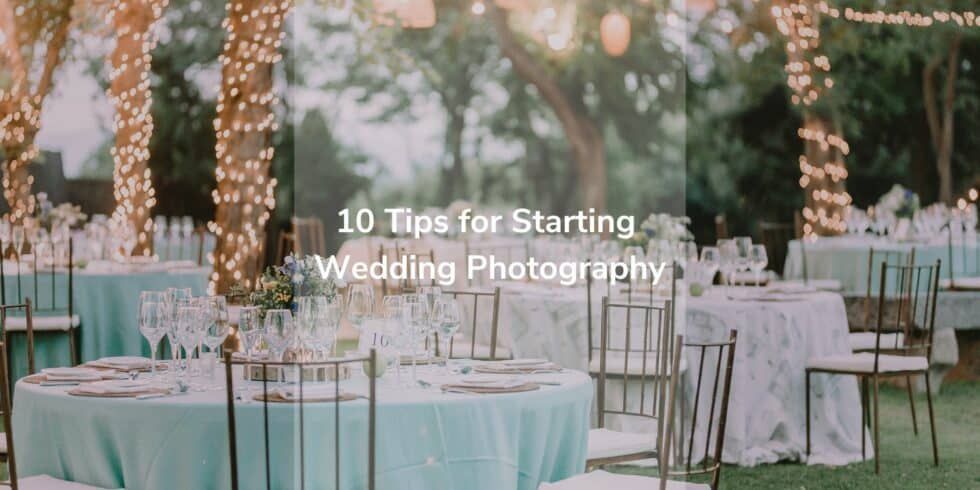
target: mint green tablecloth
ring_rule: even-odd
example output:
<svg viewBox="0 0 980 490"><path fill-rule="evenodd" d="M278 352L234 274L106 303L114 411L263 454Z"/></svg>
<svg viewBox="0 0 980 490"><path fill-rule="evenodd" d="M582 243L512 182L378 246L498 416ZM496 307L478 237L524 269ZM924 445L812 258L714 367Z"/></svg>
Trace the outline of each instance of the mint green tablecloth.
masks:
<svg viewBox="0 0 980 490"><path fill-rule="evenodd" d="M195 294L201 294L206 290L208 270L203 269L184 269L175 271L116 273L90 273L83 270L74 274L74 311L80 318L79 342L82 362L114 355L149 355L149 346L138 330L137 319L140 292L146 290L161 290L171 287L190 287ZM70 360L68 340L64 334L40 334L35 337L36 368L68 365ZM36 298L34 291L33 276L25 274L21 278L21 293L31 298L39 307L49 308L51 299L51 273L39 274ZM13 373L12 380L26 374L26 349L23 334L16 334L12 340L10 352ZM67 296L67 275L55 274L55 298L58 307L65 307ZM6 281L8 301L16 297L16 276L8 274Z"/></svg>
<svg viewBox="0 0 980 490"><path fill-rule="evenodd" d="M934 243L898 243L870 237L848 235L837 237L821 237L814 243L805 243L807 272L810 279L835 279L840 281L845 294L865 294L867 290L869 252L872 247L879 251L897 251L908 253L915 249L917 265L934 265L937 259L942 260L941 279L948 279L950 264L948 246L944 240ZM798 240L794 240L789 243L788 254L784 269L784 279L803 279L803 254ZM977 268L976 255L972 252L963 256L958 252L954 257L954 273L972 275ZM877 274L872 279L872 292L876 292L880 278Z"/></svg>
<svg viewBox="0 0 980 490"><path fill-rule="evenodd" d="M592 391L591 380L584 373L568 371L548 378L562 381L562 386L544 386L540 391L497 395L444 394L435 389L403 389L384 379L379 386L377 441L377 488L396 490L534 490L542 481L556 481L584 471ZM230 487L225 391L213 391L163 399L145 400L73 397L62 387L44 387L19 382L16 388L13 422L18 473L22 475L45 474L109 488L146 489L224 489ZM334 488L334 404L304 404L306 489ZM270 405L270 431L272 435L272 489L299 489L299 428L298 405ZM341 489L360 489L366 470L367 403L362 399L341 404ZM240 481L245 489L264 488L262 403L237 404ZM367 382L361 377L344 383L343 391L366 394Z"/></svg>

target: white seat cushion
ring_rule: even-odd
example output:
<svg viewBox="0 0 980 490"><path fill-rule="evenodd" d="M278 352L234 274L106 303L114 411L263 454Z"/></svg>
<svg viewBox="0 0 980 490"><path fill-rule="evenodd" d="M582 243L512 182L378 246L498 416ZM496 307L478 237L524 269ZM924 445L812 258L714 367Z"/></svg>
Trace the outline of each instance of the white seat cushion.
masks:
<svg viewBox="0 0 980 490"><path fill-rule="evenodd" d="M46 475L37 475L18 479L18 488L24 490L108 490L102 488L80 483L73 482L62 480Z"/></svg>
<svg viewBox="0 0 980 490"><path fill-rule="evenodd" d="M587 460L601 459L647 452L656 450L655 435L647 433L628 433L602 428L598 429L591 429L588 434L588 445Z"/></svg>
<svg viewBox="0 0 980 490"><path fill-rule="evenodd" d="M66 315L58 315L46 316L36 315L32 317L32 323L34 331L67 331L80 325L80 318L76 313L70 316ZM7 331L23 332L26 331L26 317L20 316L8 316L6 320L6 327Z"/></svg>
<svg viewBox="0 0 980 490"><path fill-rule="evenodd" d="M874 372L875 353L862 352L848 355L822 357L808 359L807 368L825 369L866 373ZM925 357L889 355L881 354L878 359L879 363L879 372L918 371L928 370L928 361Z"/></svg>
<svg viewBox="0 0 980 490"><path fill-rule="evenodd" d="M876 347L877 335L875 332L856 332L849 334L849 343L852 351L874 351ZM905 338L903 333L898 332L896 333L882 333L880 343L881 349L885 350L903 346Z"/></svg>
<svg viewBox="0 0 980 490"><path fill-rule="evenodd" d="M7 445L6 434L4 433L0 433L0 454L6 455L8 451L7 449Z"/></svg>
<svg viewBox="0 0 980 490"><path fill-rule="evenodd" d="M952 283L948 278L939 280L939 287L942 289L951 289L964 291L980 291L980 277L955 277Z"/></svg>
<svg viewBox="0 0 980 490"><path fill-rule="evenodd" d="M482 344L478 342L473 346L472 355L470 355L471 351L471 346L468 340L462 339L454 339L452 349L452 358L471 358L479 360L490 358L490 346L486 344ZM507 348L497 344L495 351L495 359L512 359L512 352Z"/></svg>
<svg viewBox="0 0 980 490"><path fill-rule="evenodd" d="M653 477L617 474L600 470L579 475L554 483L542 483L537 490L656 490L660 488L660 479ZM710 490L710 485L704 484L696 484L672 480L668 480L666 487L669 490Z"/></svg>
<svg viewBox="0 0 980 490"><path fill-rule="evenodd" d="M660 372L661 367L658 363L664 362L663 356L659 358L656 354L647 353L646 367L644 367L643 357L642 352L638 353L630 353L627 367L627 358L620 352L615 353L607 353L606 364L606 374L623 375L628 366L628 375L633 376L638 376L645 375L651 377ZM595 374L599 374L601 361L599 356L595 355L589 366L590 373ZM680 367L682 374L686 369L686 360L682 357ZM668 360L666 367L666 376L670 376L672 365Z"/></svg>

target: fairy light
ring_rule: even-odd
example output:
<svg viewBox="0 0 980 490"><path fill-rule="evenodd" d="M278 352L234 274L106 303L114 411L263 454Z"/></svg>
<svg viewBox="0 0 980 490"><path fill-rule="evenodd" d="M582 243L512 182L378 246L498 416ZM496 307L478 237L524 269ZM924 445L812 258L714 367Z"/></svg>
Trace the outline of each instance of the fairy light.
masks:
<svg viewBox="0 0 980 490"><path fill-rule="evenodd" d="M216 177L217 185L212 195L217 208L215 220L207 225L218 240L212 258L215 267L209 285L211 291L225 290L237 281L249 289L259 271L254 270L257 259L263 251L265 226L275 205L274 192L277 180L269 176L274 152L271 143L271 133L279 128L272 109L279 102L273 91L272 67L283 58L279 50L285 35L282 21L293 5L289 0L230 0L226 6L227 16L222 25L226 32L226 38L220 59L222 77L217 103L217 117L214 121L217 160Z"/></svg>
<svg viewBox="0 0 980 490"><path fill-rule="evenodd" d="M11 210L8 218L16 224L34 212L35 199L31 192L33 180L28 167L40 153L34 142L40 128L42 103L50 88L54 69L60 64L71 18L71 0L50 1L30 0L9 0L0 10L0 31L4 34L0 40L0 70L9 72L9 86L0 86L0 141L5 157L2 175L3 194ZM40 70L32 70L35 52L44 54L39 60L43 63ZM29 74L40 72L32 88Z"/></svg>
<svg viewBox="0 0 980 490"><path fill-rule="evenodd" d="M974 11L944 11L934 10L930 12L921 13L906 11L902 11L895 13L888 13L881 10L869 11L861 11L850 8L840 9L824 1L816 3L816 8L820 13L828 15L833 18L842 18L849 21L861 23L895 25L917 27L930 27L937 24L954 23L962 27L980 27L980 18Z"/></svg>
<svg viewBox="0 0 980 490"><path fill-rule="evenodd" d="M153 223L150 212L156 202L155 191L152 186L151 172L148 166L149 152L148 148L154 125L150 109L152 101L150 87L151 52L158 40L154 29L169 0L113 0L109 12L109 23L115 27L117 43L111 57L110 86L106 93L116 112L113 123L115 132L115 146L110 150L114 161L114 193L116 204L112 219L122 222L129 221L137 235L137 244L133 251L135 255L149 256L152 250Z"/></svg>

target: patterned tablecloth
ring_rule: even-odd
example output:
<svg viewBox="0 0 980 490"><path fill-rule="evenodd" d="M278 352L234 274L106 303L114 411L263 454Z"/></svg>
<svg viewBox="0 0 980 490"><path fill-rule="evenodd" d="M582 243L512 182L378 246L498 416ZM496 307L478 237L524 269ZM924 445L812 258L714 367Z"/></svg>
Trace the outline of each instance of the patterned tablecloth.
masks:
<svg viewBox="0 0 980 490"><path fill-rule="evenodd" d="M720 287L703 297L679 299L678 327L691 340L724 340L731 329L737 329L739 334L725 448L723 461L748 466L785 460L805 460L805 416L804 364L809 357L849 353L847 316L842 296L832 293L816 293L798 296L789 301L753 301L728 299ZM577 369L587 369L587 346L586 293L584 289L524 284L507 284L501 306L501 341L514 350L516 357L545 357ZM813 451L808 463L840 465L860 460L861 434L858 387L854 377L814 375L813 381ZM594 307L594 345L598 345L599 311Z"/></svg>

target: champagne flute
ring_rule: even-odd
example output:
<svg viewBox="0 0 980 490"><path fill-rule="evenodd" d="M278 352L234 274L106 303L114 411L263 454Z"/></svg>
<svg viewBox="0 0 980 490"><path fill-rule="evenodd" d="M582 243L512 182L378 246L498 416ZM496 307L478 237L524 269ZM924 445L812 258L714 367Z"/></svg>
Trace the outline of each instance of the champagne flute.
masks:
<svg viewBox="0 0 980 490"><path fill-rule="evenodd" d="M238 330L239 336L246 354L246 362L250 363L252 359L252 354L262 337L263 327L259 309L254 306L246 306L241 308L239 316Z"/></svg>
<svg viewBox="0 0 980 490"><path fill-rule="evenodd" d="M185 303L177 307L176 322L176 337L180 345L184 348L186 357L181 370L183 377L190 377L190 360L193 350L199 343L196 331L200 320L201 312L201 307L190 303Z"/></svg>
<svg viewBox="0 0 980 490"><path fill-rule="evenodd" d="M228 320L228 316L226 300L225 296L212 296L205 299L205 302L207 310L204 328L203 342L208 348L210 352L208 356L207 365L208 372L212 377L216 368L217 358L217 350L223 343L229 334L230 330Z"/></svg>
<svg viewBox="0 0 980 490"><path fill-rule="evenodd" d="M750 260L749 256L752 245L752 241L750 237L742 236L733 238L737 250L737 254L735 257L735 265L738 272L747 272L750 268Z"/></svg>
<svg viewBox="0 0 980 490"><path fill-rule="evenodd" d="M403 326L407 329L410 353L412 357L412 378L413 384L417 382L417 365L419 344L425 337L429 324L429 315L426 303L420 301L406 302L403 308Z"/></svg>

